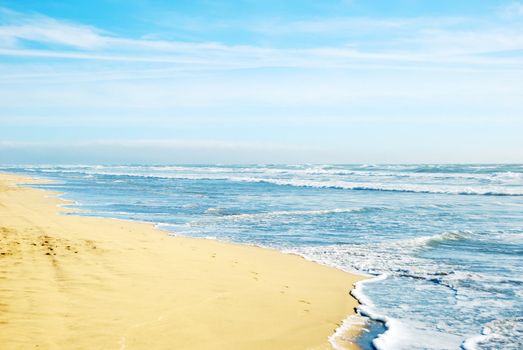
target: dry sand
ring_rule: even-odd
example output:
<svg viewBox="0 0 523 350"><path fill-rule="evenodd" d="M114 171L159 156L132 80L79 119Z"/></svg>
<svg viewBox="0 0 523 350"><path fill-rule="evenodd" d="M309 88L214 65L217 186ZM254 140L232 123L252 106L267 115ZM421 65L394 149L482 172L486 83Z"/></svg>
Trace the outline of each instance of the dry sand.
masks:
<svg viewBox="0 0 523 350"><path fill-rule="evenodd" d="M272 250L199 239L171 237L151 225L117 220L63 215L66 210L57 206L64 203L53 192L17 187L17 184L36 181L14 175L0 174L0 349L295 349L330 349L328 338L345 318L353 312L358 303L349 294L352 284L363 278Z"/></svg>

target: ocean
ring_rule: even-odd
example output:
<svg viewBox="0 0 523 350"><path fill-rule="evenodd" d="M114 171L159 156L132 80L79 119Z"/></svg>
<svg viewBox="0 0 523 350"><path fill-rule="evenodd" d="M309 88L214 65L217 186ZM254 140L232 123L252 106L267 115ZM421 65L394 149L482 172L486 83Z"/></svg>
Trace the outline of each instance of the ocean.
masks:
<svg viewBox="0 0 523 350"><path fill-rule="evenodd" d="M270 247L351 272L368 275L372 278L359 284L352 294L361 301L360 315L347 319L343 324L364 323L367 330L356 341L365 349L523 349L523 165L201 165L153 166L139 165L109 166L76 165L72 166L2 166L0 170L55 180L53 184L31 186L64 192L63 198L75 201L71 207L81 209L80 215L108 217L151 222L174 235L197 237ZM337 346L337 334L330 341Z"/></svg>

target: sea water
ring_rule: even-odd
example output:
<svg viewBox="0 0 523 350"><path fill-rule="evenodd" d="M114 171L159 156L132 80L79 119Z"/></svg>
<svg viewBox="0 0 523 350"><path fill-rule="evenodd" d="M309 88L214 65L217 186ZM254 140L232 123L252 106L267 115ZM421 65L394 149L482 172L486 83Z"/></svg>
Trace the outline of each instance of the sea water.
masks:
<svg viewBox="0 0 523 350"><path fill-rule="evenodd" d="M152 222L175 235L209 238L270 247L303 255L308 259L348 271L366 274L374 278L359 284L353 293L362 303L359 316L344 323L364 322L368 329L357 341L364 349L523 349L523 165L325 165L161 166L128 165L121 166L8 166L2 170L56 180L56 183L37 186L64 192L64 197L75 201L83 214ZM336 346L336 336L330 340Z"/></svg>

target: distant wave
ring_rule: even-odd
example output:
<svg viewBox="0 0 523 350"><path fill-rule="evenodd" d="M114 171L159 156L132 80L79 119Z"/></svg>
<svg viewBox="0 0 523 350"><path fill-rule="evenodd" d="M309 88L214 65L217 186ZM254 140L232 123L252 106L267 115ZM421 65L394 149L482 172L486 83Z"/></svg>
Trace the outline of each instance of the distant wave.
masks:
<svg viewBox="0 0 523 350"><path fill-rule="evenodd" d="M315 216L328 215L342 213L347 213L362 212L373 209L375 208L339 208L320 210L301 210L279 211L274 211L254 213L231 213L226 210L222 208L210 208L206 210L207 215L208 214L223 216L229 219L249 219L272 218L286 216Z"/></svg>
<svg viewBox="0 0 523 350"><path fill-rule="evenodd" d="M498 186L471 185L467 186L457 185L426 184L400 183L389 182L385 183L375 182L353 182L342 180L315 180L294 178L290 179L249 176L228 175L217 172L211 172L207 174L145 173L110 171L84 170L79 171L70 169L66 170L46 169L42 172L61 172L72 173L76 172L94 175L119 176L189 180L228 181L254 183L264 183L282 186L339 189L361 191L373 191L440 194L470 195L505 196L523 196L523 186L512 186L508 187Z"/></svg>
<svg viewBox="0 0 523 350"><path fill-rule="evenodd" d="M511 196L523 196L523 188L511 189L503 187L483 187L477 186L476 188L470 187L433 185L401 184L385 183L363 183L340 181L317 181L297 179L290 180L282 179L241 178L229 178L228 180L251 182L259 182L287 186L304 187L327 188L353 190L376 191L402 192L423 193L446 194L473 195Z"/></svg>
<svg viewBox="0 0 523 350"><path fill-rule="evenodd" d="M469 231L450 231L428 236L422 237L418 237L397 242L397 245L402 246L413 246L411 247L420 246L425 246L441 242L450 241L455 241L464 240L470 238L473 233Z"/></svg>
<svg viewBox="0 0 523 350"><path fill-rule="evenodd" d="M81 166L29 167L31 171L37 170L44 173L74 173L92 175L155 178L210 181L227 181L253 183L264 183L282 186L341 189L348 190L440 194L502 196L523 196L523 174L521 166L456 166L434 165L421 166L407 165L379 166L329 166L325 165L293 166L129 166L99 166ZM487 168L489 172L483 172Z"/></svg>

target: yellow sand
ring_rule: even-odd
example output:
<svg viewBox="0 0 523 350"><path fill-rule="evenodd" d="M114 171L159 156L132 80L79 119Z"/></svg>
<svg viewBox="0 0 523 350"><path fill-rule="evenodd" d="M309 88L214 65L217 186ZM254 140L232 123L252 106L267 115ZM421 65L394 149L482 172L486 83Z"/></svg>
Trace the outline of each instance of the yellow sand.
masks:
<svg viewBox="0 0 523 350"><path fill-rule="evenodd" d="M36 180L0 173L0 349L308 349L330 349L328 338L358 303L348 294L354 282L362 278L272 250L199 239L171 237L151 225L124 221L67 215L56 205L65 203L52 192L19 187L15 185Z"/></svg>

